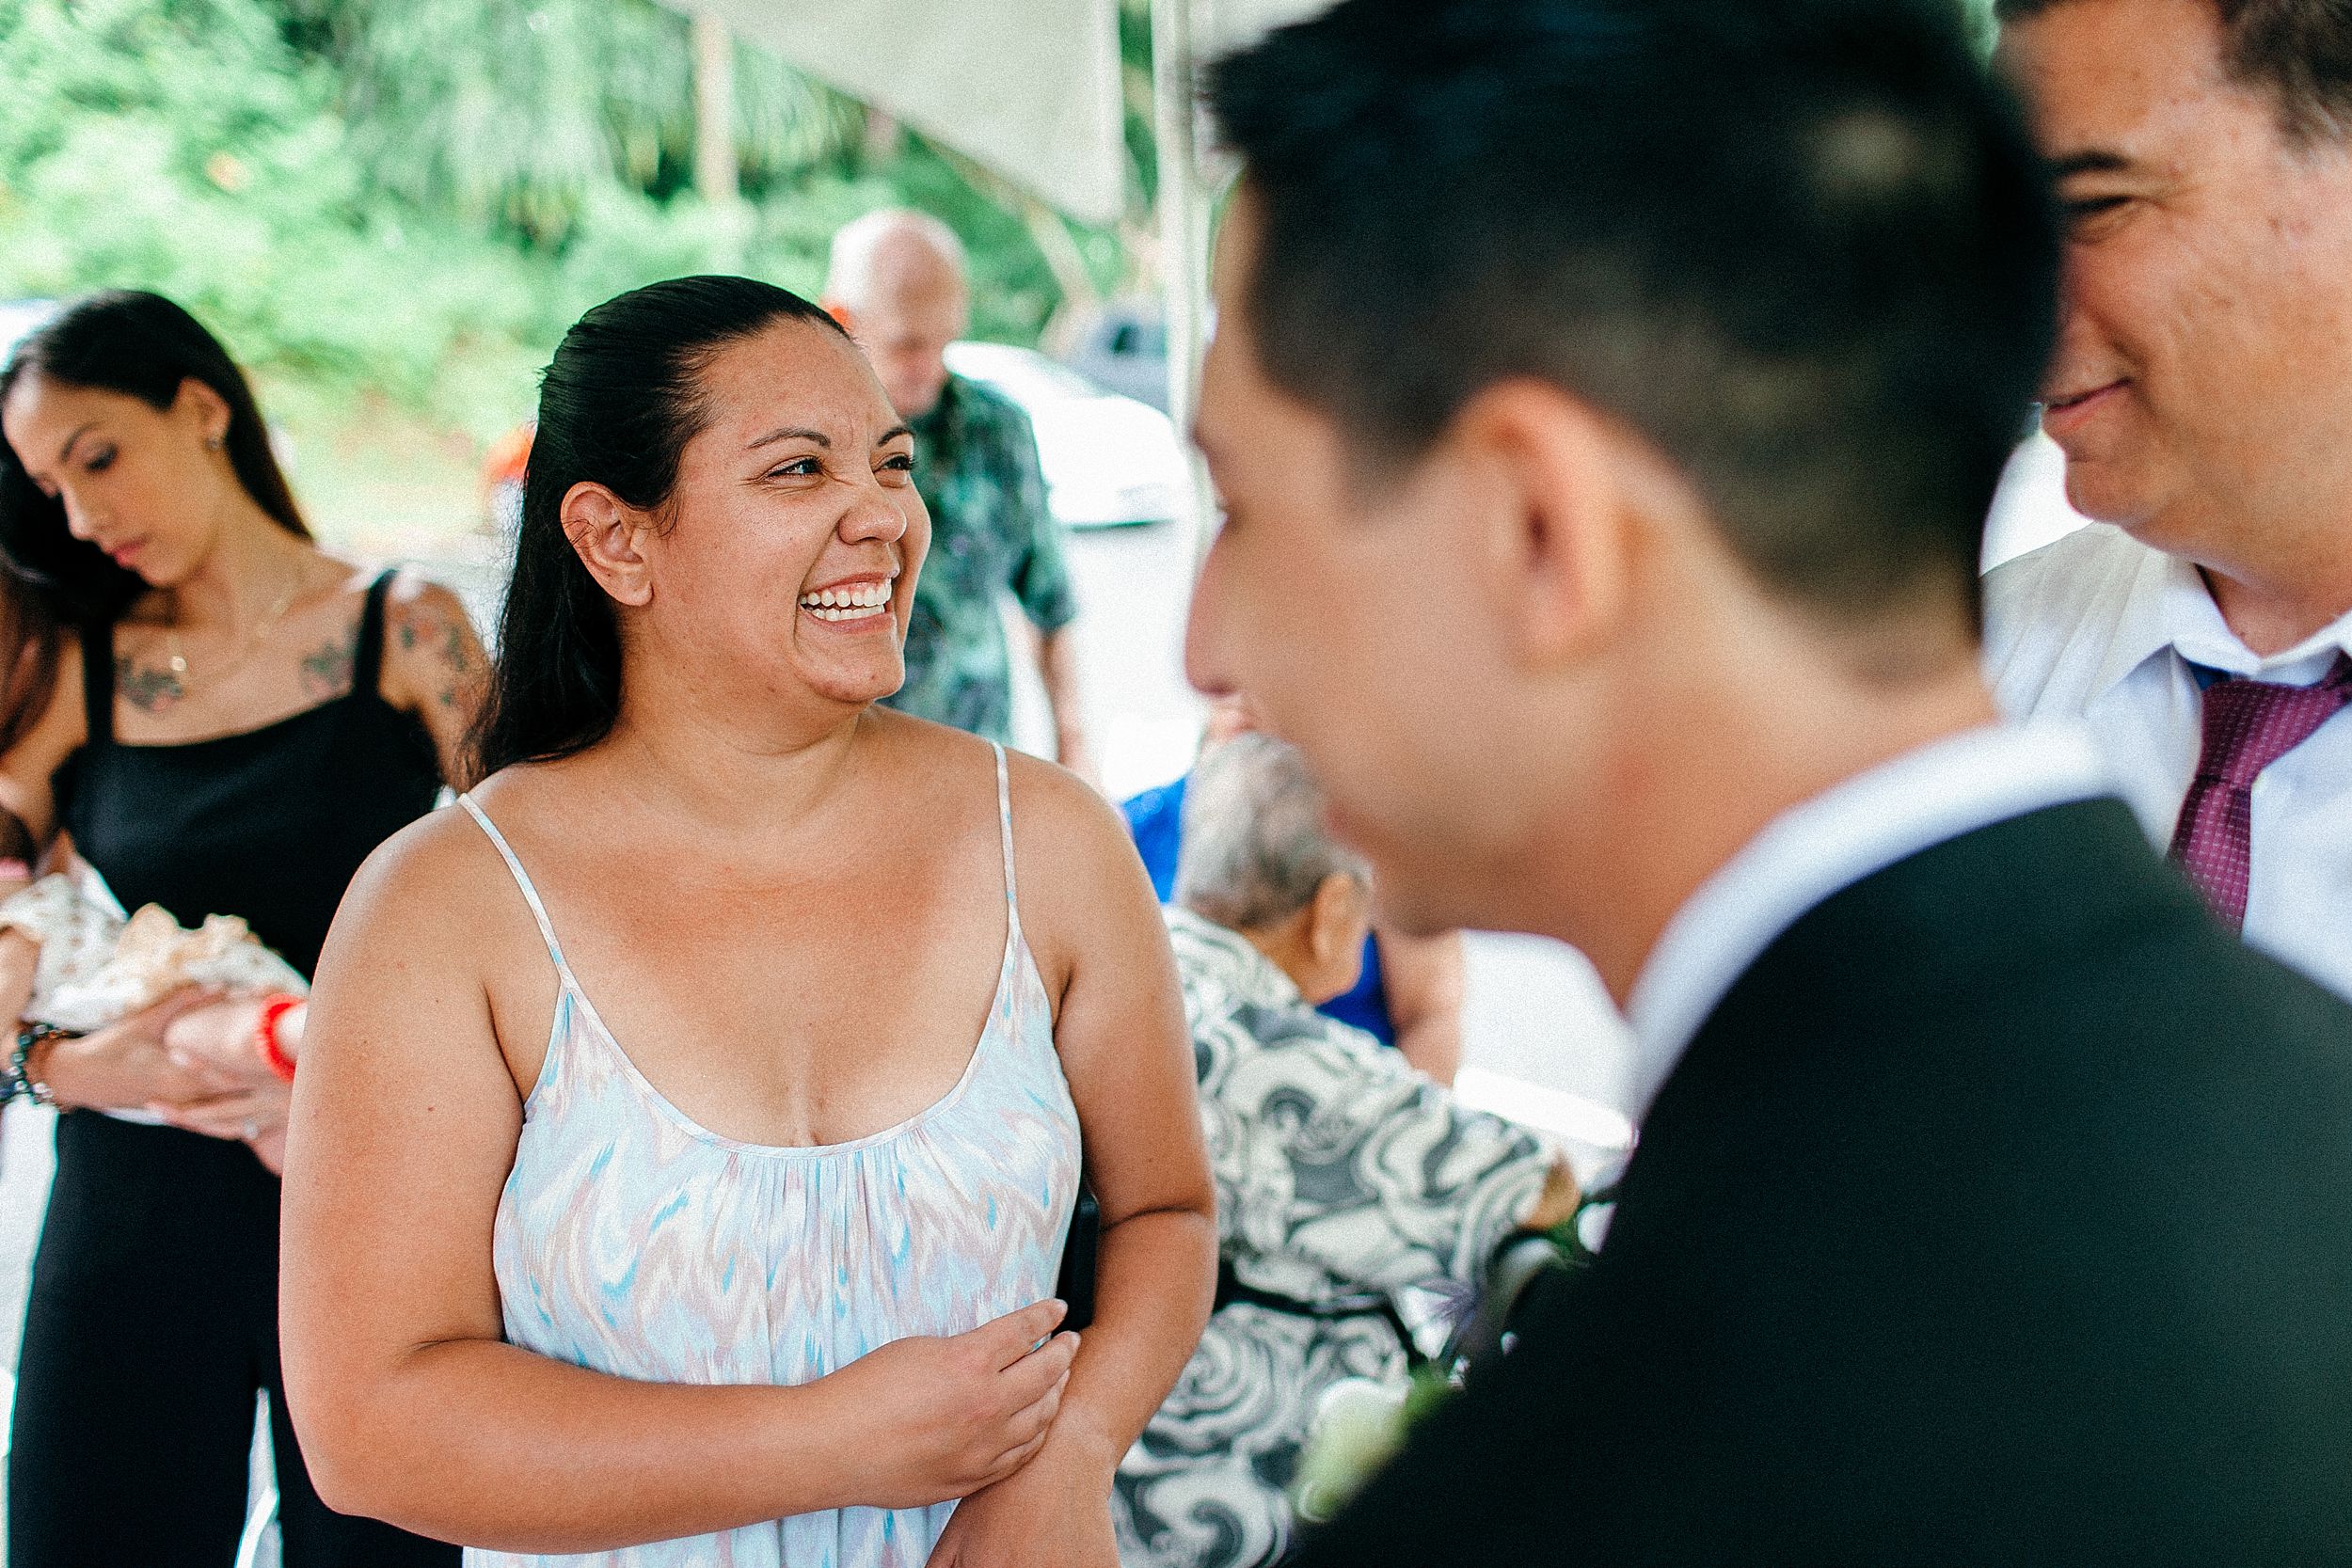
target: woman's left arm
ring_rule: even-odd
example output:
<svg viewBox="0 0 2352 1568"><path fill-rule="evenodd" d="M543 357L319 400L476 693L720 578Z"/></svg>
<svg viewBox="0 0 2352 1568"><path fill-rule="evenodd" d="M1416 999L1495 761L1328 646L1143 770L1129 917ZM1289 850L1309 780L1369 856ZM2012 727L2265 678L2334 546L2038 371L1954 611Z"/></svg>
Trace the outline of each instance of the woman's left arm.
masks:
<svg viewBox="0 0 2352 1568"><path fill-rule="evenodd" d="M458 595L445 587L403 571L394 580L387 605L382 693L395 707L417 714L434 740L445 782L461 790L471 784L466 740L487 688L487 658Z"/></svg>
<svg viewBox="0 0 2352 1568"><path fill-rule="evenodd" d="M1048 1442L1024 1470L962 1501L930 1560L933 1568L1118 1568L1108 1501L1117 1466L1186 1365L1212 1308L1216 1265L1215 1197L1200 1123L1192 1055L1172 954L1150 883L1115 812L1070 773L1015 758L1013 817L1024 923L1050 991L1058 992L1056 1040L1082 1126L1088 1176L1102 1212L1094 1308Z"/></svg>

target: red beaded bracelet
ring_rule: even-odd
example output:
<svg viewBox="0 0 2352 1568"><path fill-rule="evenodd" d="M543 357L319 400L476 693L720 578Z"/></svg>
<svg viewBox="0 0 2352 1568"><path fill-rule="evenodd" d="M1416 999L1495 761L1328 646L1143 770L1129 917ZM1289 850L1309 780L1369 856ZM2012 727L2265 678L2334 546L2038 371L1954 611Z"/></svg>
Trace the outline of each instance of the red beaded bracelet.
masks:
<svg viewBox="0 0 2352 1568"><path fill-rule="evenodd" d="M280 992L265 1000L256 1026L254 1041L258 1054L274 1074L290 1084L294 1080L295 1062L286 1054L278 1037L278 1027L286 1013L305 1004L306 998Z"/></svg>

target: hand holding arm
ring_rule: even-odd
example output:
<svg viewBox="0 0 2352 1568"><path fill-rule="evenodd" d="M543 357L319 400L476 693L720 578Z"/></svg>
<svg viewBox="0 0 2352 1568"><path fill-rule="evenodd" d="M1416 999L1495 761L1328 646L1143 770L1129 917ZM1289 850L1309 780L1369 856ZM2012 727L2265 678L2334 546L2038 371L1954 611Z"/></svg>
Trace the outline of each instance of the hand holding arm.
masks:
<svg viewBox="0 0 2352 1568"><path fill-rule="evenodd" d="M1089 1179L1102 1211L1094 1317L1053 1431L1036 1458L1016 1475L965 1500L940 1541L931 1568L1117 1568L1108 1501L1115 1469L1191 1356L1211 1307L1216 1272L1215 1199L1201 1141L1189 1044L1168 942L1152 891L1111 808L1062 774L1032 763L1016 770L1016 842L1056 845L1057 853L1020 859L1025 916L1045 949L1040 967L1062 981L1055 1037L1084 1130Z"/></svg>

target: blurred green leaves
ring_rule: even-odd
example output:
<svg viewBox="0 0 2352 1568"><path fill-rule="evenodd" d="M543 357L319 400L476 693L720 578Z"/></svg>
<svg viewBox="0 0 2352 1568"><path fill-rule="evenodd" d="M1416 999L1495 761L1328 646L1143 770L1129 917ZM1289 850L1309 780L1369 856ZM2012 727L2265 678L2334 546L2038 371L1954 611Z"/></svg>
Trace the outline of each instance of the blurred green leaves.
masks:
<svg viewBox="0 0 2352 1568"><path fill-rule="evenodd" d="M914 136L869 137L864 109L753 49L739 48L734 134L744 202L711 211L691 193L694 99L689 23L649 0L0 0L0 296L63 296L108 284L154 288L189 305L252 367L347 397L382 394L448 425L487 436L527 412L532 373L565 326L593 303L657 277L703 269L742 270L814 294L833 229L874 205L911 200L947 218L973 247L980 334L1032 341L1061 296L1023 217L999 206L994 187ZM1095 277L1116 285L1133 266L1119 234L1082 230L1074 236Z"/></svg>

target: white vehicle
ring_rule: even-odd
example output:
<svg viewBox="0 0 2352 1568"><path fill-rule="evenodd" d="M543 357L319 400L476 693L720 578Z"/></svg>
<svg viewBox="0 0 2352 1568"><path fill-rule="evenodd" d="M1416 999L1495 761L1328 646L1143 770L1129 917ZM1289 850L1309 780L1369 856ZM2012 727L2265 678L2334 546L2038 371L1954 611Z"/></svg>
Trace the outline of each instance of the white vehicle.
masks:
<svg viewBox="0 0 2352 1568"><path fill-rule="evenodd" d="M1051 512L1065 528L1089 529L1157 522L1185 516L1192 471L1172 422L1165 414L1138 401L1106 391L1038 352L1009 345L967 341L950 345L945 357L951 372L1007 395L1028 415L1035 429Z"/></svg>

